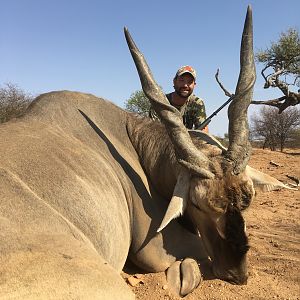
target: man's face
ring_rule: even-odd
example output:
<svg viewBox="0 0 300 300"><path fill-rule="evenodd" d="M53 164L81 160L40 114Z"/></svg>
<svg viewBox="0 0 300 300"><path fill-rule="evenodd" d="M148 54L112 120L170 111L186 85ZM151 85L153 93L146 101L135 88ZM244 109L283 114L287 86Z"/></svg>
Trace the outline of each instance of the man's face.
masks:
<svg viewBox="0 0 300 300"><path fill-rule="evenodd" d="M173 80L174 88L176 93L180 96L184 98L188 98L193 92L194 88L196 84L194 78L191 74L187 73L185 73Z"/></svg>

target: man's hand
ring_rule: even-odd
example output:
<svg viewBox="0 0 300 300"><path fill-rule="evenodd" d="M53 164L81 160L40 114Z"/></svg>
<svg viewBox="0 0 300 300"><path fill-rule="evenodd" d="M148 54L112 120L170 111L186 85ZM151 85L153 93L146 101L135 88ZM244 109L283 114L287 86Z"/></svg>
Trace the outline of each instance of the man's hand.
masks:
<svg viewBox="0 0 300 300"><path fill-rule="evenodd" d="M205 127L200 131L206 132L204 133L208 133L208 126L207 126Z"/></svg>

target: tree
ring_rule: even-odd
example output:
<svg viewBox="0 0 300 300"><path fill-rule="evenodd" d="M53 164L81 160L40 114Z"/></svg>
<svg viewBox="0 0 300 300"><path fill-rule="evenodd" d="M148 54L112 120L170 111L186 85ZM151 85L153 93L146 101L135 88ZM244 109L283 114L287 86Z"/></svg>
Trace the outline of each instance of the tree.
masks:
<svg viewBox="0 0 300 300"><path fill-rule="evenodd" d="M0 123L5 122L12 118L21 116L25 111L28 106L33 99L33 96L25 92L21 89L15 84L11 83L7 83L2 87L0 87Z"/></svg>
<svg viewBox="0 0 300 300"><path fill-rule="evenodd" d="M286 110L279 115L276 108L270 107L263 107L260 111L259 115L254 115L251 119L251 129L253 138L262 139L264 140L263 148L268 147L274 152L278 146L282 152L285 147L287 142L292 139L295 134L296 130L298 130L300 125L300 110L290 108Z"/></svg>
<svg viewBox="0 0 300 300"><path fill-rule="evenodd" d="M125 101L125 109L129 111L137 113L143 116L148 116L150 108L151 107L150 102L144 93L143 90L138 90L131 94L131 95L129 99Z"/></svg>
<svg viewBox="0 0 300 300"><path fill-rule="evenodd" d="M279 40L271 43L271 47L264 50L259 50L255 55L257 63L262 63L264 66L261 73L265 81L264 88L266 89L272 87L278 88L283 94L283 96L279 98L265 101L259 100L251 102L254 104L263 104L273 106L279 108L279 114L283 112L287 107L296 105L300 103L300 88L297 92L291 91L291 87L300 87L300 39L298 30L291 28L281 34ZM264 74L269 71L268 75Z"/></svg>
<svg viewBox="0 0 300 300"><path fill-rule="evenodd" d="M296 129L295 129L292 134L291 137L292 141L291 146L293 147L300 148L300 127Z"/></svg>
<svg viewBox="0 0 300 300"><path fill-rule="evenodd" d="M255 104L262 104L279 108L277 113L281 114L287 107L296 105L300 103L300 88L297 92L291 90L291 87L300 87L300 38L297 29L290 28L286 32L282 33L279 39L276 43L272 42L271 47L264 50L259 50L255 56L257 62L264 64L264 66L261 73L265 81L264 88L266 89L271 87L278 88L283 94L283 96L272 100L255 100L250 103ZM219 85L224 92L226 96L231 97L235 95L228 91L219 80L219 69L215 76ZM271 73L268 75L264 75L267 71Z"/></svg>

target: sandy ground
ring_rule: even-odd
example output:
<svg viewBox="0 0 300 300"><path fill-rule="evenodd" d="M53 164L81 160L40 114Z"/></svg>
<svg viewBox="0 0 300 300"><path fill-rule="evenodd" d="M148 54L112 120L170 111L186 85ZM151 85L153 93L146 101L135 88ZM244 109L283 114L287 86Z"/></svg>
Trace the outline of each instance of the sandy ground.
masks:
<svg viewBox="0 0 300 300"><path fill-rule="evenodd" d="M260 193L244 215L247 223L247 230L251 247L248 256L249 279L247 285L241 286L232 285L220 280L206 280L193 292L185 297L186 300L216 299L220 300L225 299L300 299L300 191L281 190L268 193ZM271 175L284 182L293 182L287 178L286 174L300 177L300 150L288 150L283 153L259 149L255 149L250 162L251 166ZM173 300L181 298L172 295L168 288L165 278L165 273L138 275L140 282L134 286L129 285L136 295L136 299L145 300L169 299ZM123 273L125 279L135 274ZM274 162L280 165L276 167L269 162Z"/></svg>

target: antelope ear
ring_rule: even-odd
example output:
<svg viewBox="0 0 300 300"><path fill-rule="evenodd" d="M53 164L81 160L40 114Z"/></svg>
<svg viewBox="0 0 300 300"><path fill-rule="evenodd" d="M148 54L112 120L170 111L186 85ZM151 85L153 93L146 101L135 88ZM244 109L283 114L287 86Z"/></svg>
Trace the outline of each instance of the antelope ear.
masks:
<svg viewBox="0 0 300 300"><path fill-rule="evenodd" d="M284 188L294 190L298 190L295 188L293 188L286 185L281 182L275 178L271 176L261 172L249 166L247 166L245 170L246 174L250 177L253 182L254 188L256 190L261 190L259 191L267 192Z"/></svg>
<svg viewBox="0 0 300 300"><path fill-rule="evenodd" d="M165 215L161 223L161 224L157 230L158 233L168 225L170 221L183 214L187 204L189 194L190 180L190 175L188 171L186 169L182 168L178 176L176 184L174 190L173 195L170 202Z"/></svg>

